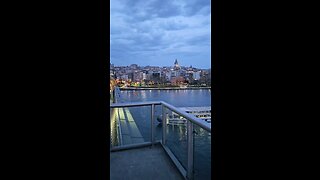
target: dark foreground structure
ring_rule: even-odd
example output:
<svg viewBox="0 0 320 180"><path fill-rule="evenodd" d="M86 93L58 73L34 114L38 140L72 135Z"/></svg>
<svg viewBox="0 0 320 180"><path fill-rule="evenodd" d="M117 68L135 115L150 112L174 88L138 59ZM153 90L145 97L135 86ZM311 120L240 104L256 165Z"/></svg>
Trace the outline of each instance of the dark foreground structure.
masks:
<svg viewBox="0 0 320 180"><path fill-rule="evenodd" d="M112 180L121 179L164 179L168 180L173 179L196 179L194 175L194 125L198 126L211 134L211 124L207 123L191 114L189 114L182 110L163 101L142 102L128 103L118 103L116 99L119 97L115 91L114 96L115 100L110 105L110 110L111 114L110 118L111 128L115 126L115 122L119 122L118 124L123 127L118 129L117 135L120 142L110 147L110 177ZM175 155L167 144L167 136L170 136L170 131L167 131L168 125L168 112L174 112L187 120L186 126L187 140L187 149L185 149L187 160L187 164L182 164ZM140 141L140 136L132 118L130 114L127 110L128 107L141 107L143 106L147 106L151 107L150 139L148 138L143 141ZM155 106L161 106L162 122L162 136L161 140L155 140Z"/></svg>
<svg viewBox="0 0 320 180"><path fill-rule="evenodd" d="M162 179L171 180L175 180L184 179L179 172L179 171L159 143L150 148L150 146L120 151L112 152L110 155L110 179L123 179L140 180L143 176L143 179L150 179L157 180L155 179L164 180Z"/></svg>

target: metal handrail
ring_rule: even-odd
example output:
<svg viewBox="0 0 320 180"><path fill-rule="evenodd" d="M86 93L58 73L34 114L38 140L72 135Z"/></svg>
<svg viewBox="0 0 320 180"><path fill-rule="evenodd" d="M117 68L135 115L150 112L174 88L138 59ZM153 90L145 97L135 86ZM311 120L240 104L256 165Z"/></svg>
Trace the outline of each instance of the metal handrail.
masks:
<svg viewBox="0 0 320 180"><path fill-rule="evenodd" d="M118 86L115 86L114 90L112 92L114 96L114 103L118 103L120 100L120 90Z"/></svg>
<svg viewBox="0 0 320 180"><path fill-rule="evenodd" d="M161 102L159 101L149 101L147 102L138 102L122 103L116 103L110 104L110 108L115 108L128 107L143 106L155 105L161 105Z"/></svg>
<svg viewBox="0 0 320 180"><path fill-rule="evenodd" d="M203 120L185 112L178 108L174 106L163 101L148 101L146 102L138 102L122 103L118 103L110 104L110 108L114 108L129 107L141 106L156 105L162 105L178 114L182 116L193 123L199 126L207 131L211 133L211 127L208 123L204 123Z"/></svg>

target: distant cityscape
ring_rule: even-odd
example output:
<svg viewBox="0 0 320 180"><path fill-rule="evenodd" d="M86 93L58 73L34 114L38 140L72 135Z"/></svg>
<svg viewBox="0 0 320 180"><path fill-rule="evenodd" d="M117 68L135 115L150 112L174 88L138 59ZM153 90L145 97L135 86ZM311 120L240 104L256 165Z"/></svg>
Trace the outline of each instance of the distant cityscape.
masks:
<svg viewBox="0 0 320 180"><path fill-rule="evenodd" d="M150 66L140 66L136 64L132 64L129 66L116 66L110 63L110 76L111 80L110 85L112 84L121 87L211 87L211 69L200 69L192 66L186 67L180 66L178 60L176 59L171 66L166 67Z"/></svg>

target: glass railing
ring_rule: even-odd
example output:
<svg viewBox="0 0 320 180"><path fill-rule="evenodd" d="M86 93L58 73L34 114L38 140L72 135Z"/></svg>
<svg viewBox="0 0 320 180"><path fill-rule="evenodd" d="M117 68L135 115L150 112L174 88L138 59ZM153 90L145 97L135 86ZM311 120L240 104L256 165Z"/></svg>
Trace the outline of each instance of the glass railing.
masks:
<svg viewBox="0 0 320 180"><path fill-rule="evenodd" d="M194 164L193 162L194 170L194 179L211 179L211 133L205 130L197 125L193 124L194 134L193 140L194 144Z"/></svg>
<svg viewBox="0 0 320 180"><path fill-rule="evenodd" d="M165 133L166 139L166 145L174 155L184 169L187 169L187 157L188 151L187 144L188 140L187 133L188 135L186 123L187 120L181 116L173 112L175 111L170 110L167 108L165 108L166 118L166 129Z"/></svg>
<svg viewBox="0 0 320 180"><path fill-rule="evenodd" d="M150 102L120 103L110 104L110 112L113 112L110 118L111 122L111 134L114 144L112 144L110 151L114 151L133 148L160 143L166 152L170 157L179 170L182 175L188 179L211 179L211 123L208 123L198 118L179 109L174 106L163 101L154 101ZM127 122L121 122L122 118ZM132 129L125 129L126 126ZM120 115L122 111L124 115Z"/></svg>

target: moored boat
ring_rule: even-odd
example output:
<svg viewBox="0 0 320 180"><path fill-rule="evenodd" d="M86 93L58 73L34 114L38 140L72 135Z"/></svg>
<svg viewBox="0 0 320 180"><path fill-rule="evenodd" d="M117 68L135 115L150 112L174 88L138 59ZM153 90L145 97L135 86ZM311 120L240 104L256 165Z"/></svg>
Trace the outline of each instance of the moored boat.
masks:
<svg viewBox="0 0 320 180"><path fill-rule="evenodd" d="M180 109L197 117L207 122L207 123L211 123L211 107L180 107ZM179 115L173 112L170 112L172 113L167 115L168 124L175 124L173 125L180 124L186 124L187 120ZM161 123L162 123L162 115L161 115L157 117L157 121Z"/></svg>

